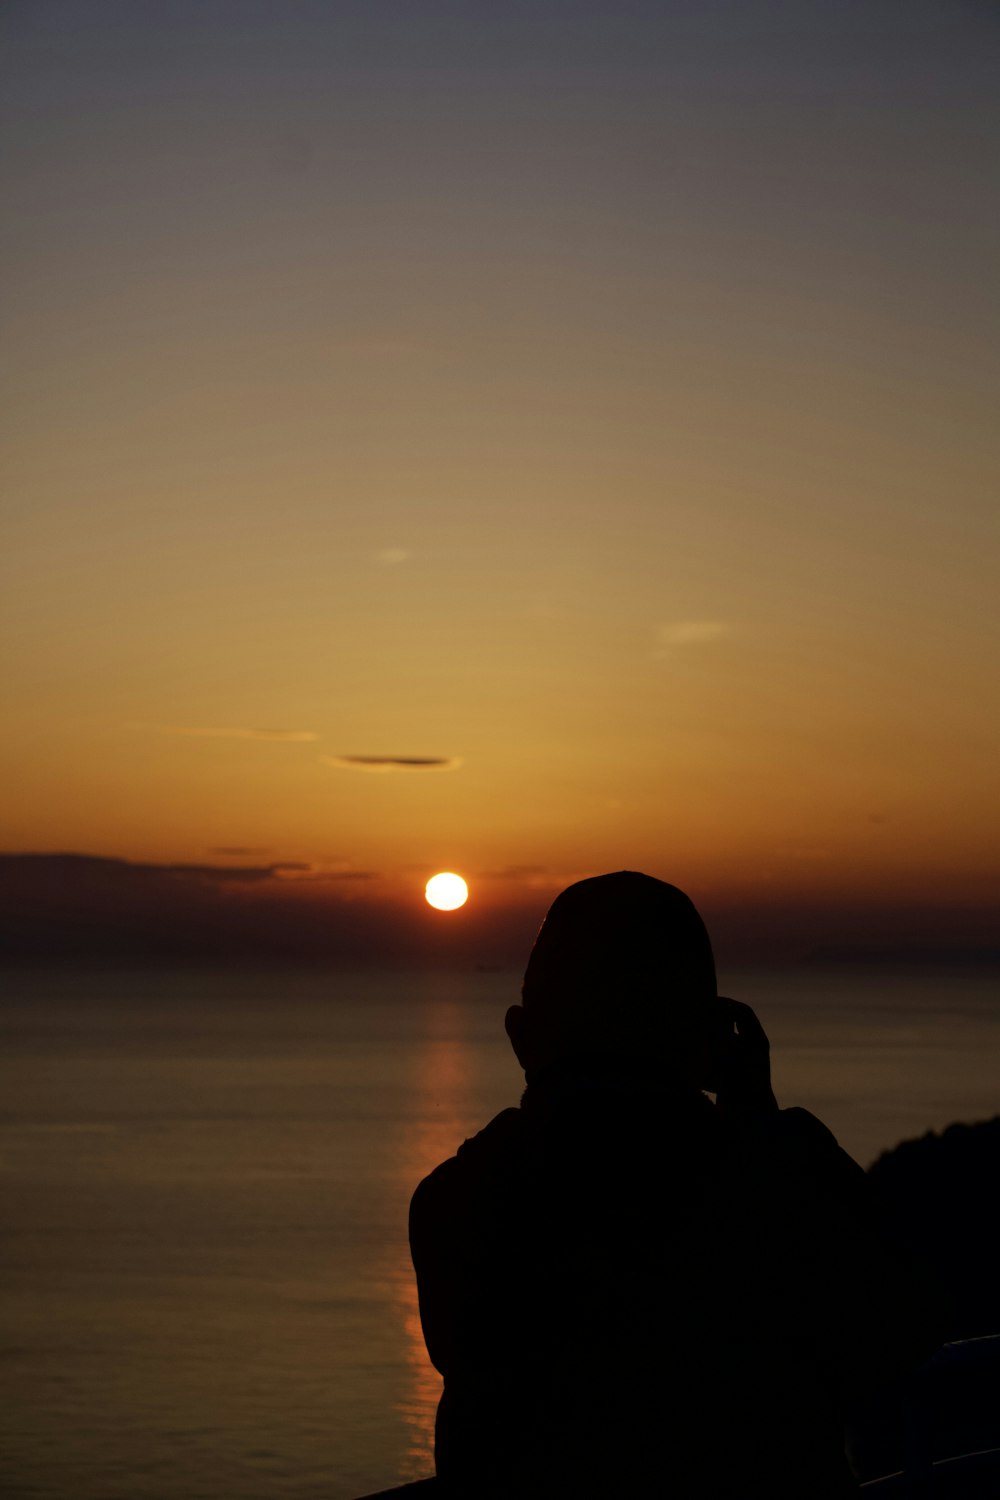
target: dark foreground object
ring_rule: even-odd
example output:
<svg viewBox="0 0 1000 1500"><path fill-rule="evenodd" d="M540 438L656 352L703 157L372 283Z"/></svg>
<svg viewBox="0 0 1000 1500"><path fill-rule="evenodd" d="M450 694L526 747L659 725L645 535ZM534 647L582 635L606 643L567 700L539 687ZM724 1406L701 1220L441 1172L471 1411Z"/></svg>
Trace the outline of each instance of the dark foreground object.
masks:
<svg viewBox="0 0 1000 1500"><path fill-rule="evenodd" d="M889 1500L905 1497L991 1497L1000 1496L1000 1335L946 1344L937 1354L885 1398L858 1411L849 1432L849 1449L856 1472L866 1481L865 1492Z"/></svg>
<svg viewBox="0 0 1000 1500"><path fill-rule="evenodd" d="M973 1339L987 1329L1000 1330L1000 1279L995 1272L1000 1255L1000 1224L995 1193L988 1186L1000 1180L1000 1118L974 1123L954 1123L943 1131L907 1141L881 1155L867 1173L896 1238L928 1263L952 1306L947 1337L952 1340Z"/></svg>
<svg viewBox="0 0 1000 1500"><path fill-rule="evenodd" d="M864 1500L910 1500L958 1500L994 1500L1000 1492L1000 1449L935 1463L922 1480L915 1480L904 1474L899 1474L864 1484L861 1490Z"/></svg>
<svg viewBox="0 0 1000 1500"><path fill-rule="evenodd" d="M851 1454L862 1481L861 1494L874 1500L995 1500L1000 1493L1000 1335L947 1344L896 1392L856 1414L850 1437ZM363 1500L473 1500L473 1495L455 1497L433 1477L368 1495Z"/></svg>
<svg viewBox="0 0 1000 1500"><path fill-rule="evenodd" d="M442 1493L435 1477L430 1477L400 1486L374 1493L360 1500L397 1500L407 1500L407 1497L413 1497L413 1500L433 1500Z"/></svg>
<svg viewBox="0 0 1000 1500"><path fill-rule="evenodd" d="M922 1487L902 1474L863 1484L860 1494L872 1500L924 1500L924 1496L939 1500L993 1500L1000 1491L1000 1449L934 1464ZM445 1496L434 1477L369 1495L362 1500L436 1500Z"/></svg>

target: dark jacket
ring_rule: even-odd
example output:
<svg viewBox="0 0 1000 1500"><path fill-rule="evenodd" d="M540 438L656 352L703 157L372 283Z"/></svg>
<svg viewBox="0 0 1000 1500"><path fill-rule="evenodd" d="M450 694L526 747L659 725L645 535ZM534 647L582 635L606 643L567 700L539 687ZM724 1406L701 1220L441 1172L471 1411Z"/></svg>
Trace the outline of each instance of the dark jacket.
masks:
<svg viewBox="0 0 1000 1500"><path fill-rule="evenodd" d="M427 1350L445 1382L436 1435L437 1471L443 1484L460 1497L598 1496L669 1493L733 1500L831 1500L855 1490L843 1453L843 1406L929 1356L942 1338L931 1297L877 1224L865 1176L819 1121L803 1110L782 1111L752 1130L729 1128L705 1094L663 1089L633 1078L593 1083L577 1075L527 1089L521 1108L506 1110L419 1185L411 1207L411 1244Z"/></svg>

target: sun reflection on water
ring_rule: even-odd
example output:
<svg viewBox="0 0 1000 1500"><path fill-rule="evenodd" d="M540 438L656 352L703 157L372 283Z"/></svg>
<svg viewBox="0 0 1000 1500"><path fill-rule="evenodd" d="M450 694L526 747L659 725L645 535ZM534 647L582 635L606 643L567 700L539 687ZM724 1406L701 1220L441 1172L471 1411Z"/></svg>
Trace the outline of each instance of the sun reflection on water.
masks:
<svg viewBox="0 0 1000 1500"><path fill-rule="evenodd" d="M461 1007L452 1002L434 1002L428 1009L428 1034L415 1059L414 1081L417 1127L408 1134L400 1154L400 1172L409 1193L437 1165L452 1155L474 1126L469 1118L474 1092L474 1054L462 1034ZM409 1255L404 1253L390 1274L403 1331L409 1379L405 1396L395 1407L409 1432L401 1477L403 1481L424 1477L434 1469L434 1424L443 1381L428 1359L420 1321L417 1290Z"/></svg>
<svg viewBox="0 0 1000 1500"><path fill-rule="evenodd" d="M409 1373L408 1387L403 1398L396 1403L396 1411L408 1431L400 1479L406 1481L424 1477L434 1471L434 1431L436 1411L442 1388L442 1379L431 1364L426 1352L419 1315L416 1285L408 1257L401 1265L395 1288L405 1340L405 1356Z"/></svg>

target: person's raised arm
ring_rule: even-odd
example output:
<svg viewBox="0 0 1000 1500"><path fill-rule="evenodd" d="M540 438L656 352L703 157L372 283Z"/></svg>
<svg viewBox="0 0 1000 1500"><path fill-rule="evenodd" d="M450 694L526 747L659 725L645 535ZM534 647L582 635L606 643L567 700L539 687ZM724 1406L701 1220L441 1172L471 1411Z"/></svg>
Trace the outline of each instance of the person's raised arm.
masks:
<svg viewBox="0 0 1000 1500"><path fill-rule="evenodd" d="M716 1101L718 1110L726 1120L735 1124L758 1124L777 1114L778 1107L771 1083L768 1036L750 1005L720 996L718 1028L715 1041Z"/></svg>

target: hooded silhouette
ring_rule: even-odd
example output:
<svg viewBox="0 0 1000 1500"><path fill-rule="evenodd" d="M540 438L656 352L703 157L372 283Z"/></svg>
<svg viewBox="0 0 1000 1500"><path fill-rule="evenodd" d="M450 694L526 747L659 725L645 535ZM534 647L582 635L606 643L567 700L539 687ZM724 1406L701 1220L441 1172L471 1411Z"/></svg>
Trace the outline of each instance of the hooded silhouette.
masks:
<svg viewBox="0 0 1000 1500"><path fill-rule="evenodd" d="M934 1296L878 1224L865 1175L820 1122L803 1110L779 1110L771 1090L767 1038L750 1008L717 996L711 944L697 911L681 890L639 873L621 871L571 885L553 903L530 956L520 1005L508 1010L505 1026L528 1082L519 1108L506 1109L419 1185L412 1201L410 1235L426 1344L445 1384L437 1419L436 1460L440 1489L463 1500L670 1493L724 1500L825 1500L856 1489L844 1455L844 1407L929 1356L943 1336Z"/></svg>

